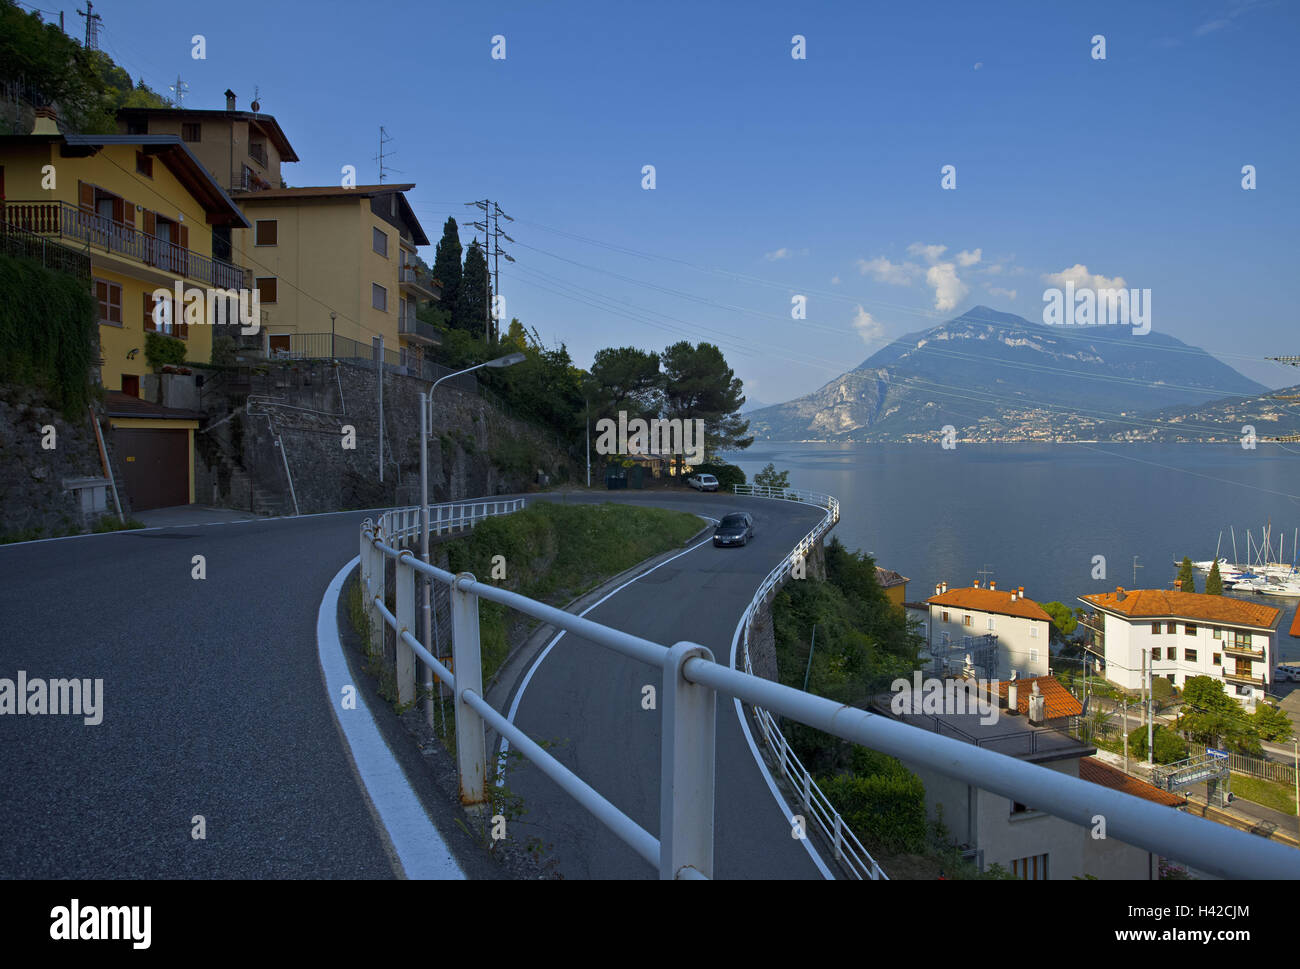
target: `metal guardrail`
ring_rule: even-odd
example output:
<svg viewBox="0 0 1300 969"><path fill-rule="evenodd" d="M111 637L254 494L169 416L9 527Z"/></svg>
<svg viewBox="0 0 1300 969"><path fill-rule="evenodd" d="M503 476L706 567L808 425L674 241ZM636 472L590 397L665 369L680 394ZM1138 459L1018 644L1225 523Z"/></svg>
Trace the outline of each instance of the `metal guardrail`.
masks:
<svg viewBox="0 0 1300 969"><path fill-rule="evenodd" d="M805 812L812 815L823 832L832 843L834 856L854 878L877 880L888 878L811 776L808 770L793 752L773 716L763 708L755 707L753 711L764 739L782 774L799 794ZM751 485L734 485L734 494L813 504L826 510L826 515L796 546L792 553L766 576L742 616L741 648L745 673L753 675L749 649L750 627L755 613L775 587L783 581L798 560L806 555L839 520L839 502L831 495L792 489L776 489Z"/></svg>
<svg viewBox="0 0 1300 969"><path fill-rule="evenodd" d="M489 763L485 732L488 724L667 879L710 878L713 870L716 697L720 693L870 748L965 781L1087 828L1098 813L1107 819L1108 836L1227 878L1300 878L1300 860L1290 848L1067 775L769 681L715 662L708 648L687 641L664 646L476 580L471 573L454 574L422 562L409 550L389 544L417 527L409 517L364 521L359 544L363 598L376 638L389 626L396 634L399 690L413 700L415 663L417 658L453 690L457 768L462 805L486 804ZM495 602L663 671L660 812L660 837L650 834L488 704L483 695L478 604L481 599ZM412 633L417 627L417 574L449 587L454 675ZM814 493L750 488L742 493L809 502ZM795 558L812 547L806 536L786 563L767 577L761 587L769 591ZM838 517L838 501L823 495L827 516L809 535L821 535ZM386 608L386 563L395 561L395 612ZM810 789L808 800L826 810Z"/></svg>

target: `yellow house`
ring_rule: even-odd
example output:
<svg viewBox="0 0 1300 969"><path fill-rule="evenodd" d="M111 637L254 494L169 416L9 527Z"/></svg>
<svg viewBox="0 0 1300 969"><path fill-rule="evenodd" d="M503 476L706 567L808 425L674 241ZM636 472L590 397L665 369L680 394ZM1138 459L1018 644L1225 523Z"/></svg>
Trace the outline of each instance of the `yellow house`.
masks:
<svg viewBox="0 0 1300 969"><path fill-rule="evenodd" d="M212 258L213 231L249 226L237 206L176 136L59 135L51 111L40 108L33 135L0 137L0 217L8 224L87 252L90 258L92 282L99 309L100 379L109 396L109 413L116 445L126 443L127 488L136 509L192 500L193 433L200 415L152 406L147 416L133 412L130 400L140 398L142 378L150 369L145 357L146 333L161 330L184 342L186 360L205 364L211 357L213 329L205 304L196 318L192 313L155 314L155 291L249 290L249 274L228 261Z"/></svg>
<svg viewBox="0 0 1300 969"><path fill-rule="evenodd" d="M877 566L876 571L877 582L884 591L887 599L901 612L905 609L906 587L909 580L896 571Z"/></svg>
<svg viewBox="0 0 1300 969"><path fill-rule="evenodd" d="M412 184L306 187L235 193L253 228L235 233L235 260L250 268L259 295L268 352L296 356L367 356L376 338L382 336L385 349L399 354L401 363L418 365L423 348L437 344L434 329L414 319L418 301L438 298L429 281L415 270L416 248L430 243L404 194Z"/></svg>

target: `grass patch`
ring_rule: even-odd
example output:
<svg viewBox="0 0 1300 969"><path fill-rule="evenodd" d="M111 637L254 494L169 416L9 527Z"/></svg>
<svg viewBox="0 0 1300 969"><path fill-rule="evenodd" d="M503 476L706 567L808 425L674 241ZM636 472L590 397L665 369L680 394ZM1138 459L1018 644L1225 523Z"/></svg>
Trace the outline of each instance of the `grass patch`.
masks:
<svg viewBox="0 0 1300 969"><path fill-rule="evenodd" d="M1290 785L1282 784L1243 774L1233 773L1231 777L1231 790L1239 798L1294 816L1296 812L1294 788Z"/></svg>
<svg viewBox="0 0 1300 969"><path fill-rule="evenodd" d="M518 512L481 521L470 534L446 545L451 572L470 571L479 579L558 607L650 557L680 546L701 529L703 522L693 514L610 503L573 505L538 502ZM509 654L510 621L520 621L499 604L480 601L480 638L485 681L489 681ZM505 578L493 578L493 557L504 557Z"/></svg>
<svg viewBox="0 0 1300 969"><path fill-rule="evenodd" d="M92 533L106 533L125 530L141 529L146 527L144 523L134 518L127 518L125 522L112 515L103 515L92 527Z"/></svg>

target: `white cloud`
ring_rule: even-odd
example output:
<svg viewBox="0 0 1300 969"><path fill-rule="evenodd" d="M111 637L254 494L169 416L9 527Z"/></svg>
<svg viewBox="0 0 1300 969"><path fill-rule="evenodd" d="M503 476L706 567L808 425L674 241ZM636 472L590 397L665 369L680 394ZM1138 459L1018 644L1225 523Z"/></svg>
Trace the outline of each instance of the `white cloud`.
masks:
<svg viewBox="0 0 1300 969"><path fill-rule="evenodd" d="M876 280L895 285L905 286L910 285L913 280L920 272L920 267L908 262L900 263L894 263L883 257L870 260L858 259L857 264L859 271L862 275L872 275Z"/></svg>
<svg viewBox="0 0 1300 969"><path fill-rule="evenodd" d="M884 338L884 327L868 313L862 306L858 305L852 322L854 327L864 342L870 344L879 341Z"/></svg>
<svg viewBox="0 0 1300 969"><path fill-rule="evenodd" d="M840 285L841 281L840 276L836 275L832 277L831 282L832 285Z"/></svg>
<svg viewBox="0 0 1300 969"><path fill-rule="evenodd" d="M768 261L775 261L785 259L790 257L793 253L787 248L783 247L774 251L766 253L763 258Z"/></svg>
<svg viewBox="0 0 1300 969"><path fill-rule="evenodd" d="M1017 295L1017 291L1013 289L1006 289L992 286L986 283L985 287L990 294L1004 296L1008 299L1014 301Z"/></svg>
<svg viewBox="0 0 1300 969"><path fill-rule="evenodd" d="M1109 278L1099 274L1090 273L1086 266L1082 264L1075 264L1074 266L1056 273L1048 274L1043 274L1042 279L1058 288L1064 288L1067 282L1072 283L1076 289L1085 288L1098 289L1127 288L1127 284L1123 277L1117 277Z"/></svg>
<svg viewBox="0 0 1300 969"><path fill-rule="evenodd" d="M973 68L976 72L982 69L984 65L983 62L976 62Z"/></svg>
<svg viewBox="0 0 1300 969"><path fill-rule="evenodd" d="M941 245L933 244L929 245L918 243L914 243L908 246L908 253L915 256L923 256L931 265L935 264L947 249L948 247Z"/></svg>
<svg viewBox="0 0 1300 969"><path fill-rule="evenodd" d="M968 288L958 277L953 263L947 262L931 266L926 273L926 283L934 289L934 305L937 310L944 311L953 309L969 292Z"/></svg>
<svg viewBox="0 0 1300 969"><path fill-rule="evenodd" d="M1196 36L1203 36L1228 26L1229 22L1227 19L1217 19L1206 22L1195 29Z"/></svg>
<svg viewBox="0 0 1300 969"><path fill-rule="evenodd" d="M977 248L972 251L963 250L956 255L957 264L963 267L968 267L980 262L982 255L982 248Z"/></svg>

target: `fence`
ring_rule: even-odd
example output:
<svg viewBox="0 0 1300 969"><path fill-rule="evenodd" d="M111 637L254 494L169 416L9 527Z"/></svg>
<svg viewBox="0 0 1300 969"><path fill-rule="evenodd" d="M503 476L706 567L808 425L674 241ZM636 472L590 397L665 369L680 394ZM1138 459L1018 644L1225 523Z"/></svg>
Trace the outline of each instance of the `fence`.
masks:
<svg viewBox="0 0 1300 969"><path fill-rule="evenodd" d="M89 280L91 273L91 258L83 251L78 251L9 223L0 216L0 244L5 252L11 255L25 257L40 262L43 267Z"/></svg>
<svg viewBox="0 0 1300 969"><path fill-rule="evenodd" d="M391 628L396 638L399 687L413 700L416 658L452 690L458 779L462 805L485 805L489 797L486 727L490 726L666 879L710 878L713 871L716 700L719 694L973 784L1088 828L1097 813L1105 815L1111 836L1223 877L1292 878L1300 874L1292 849L1052 770L793 689L717 663L707 648L687 641L666 646L612 628L476 580L471 573L454 574L422 562L408 549L393 547L383 519L363 522L359 539L363 599L375 637ZM659 837L650 834L488 704L483 696L478 601L489 600L663 671ZM451 605L453 673L415 637L418 575L447 587ZM790 555L792 562L838 519L838 501L823 495L827 515ZM814 493L748 488L741 493L808 502ZM388 561L394 563L395 609L386 607ZM788 563L773 571L760 587L764 596L785 573ZM410 518L386 521L395 534L409 534ZM821 805L808 785L808 803Z"/></svg>
<svg viewBox="0 0 1300 969"><path fill-rule="evenodd" d="M373 368L375 360L374 346L350 338L328 333L292 333L272 336L271 359L296 360L336 360L354 363ZM419 359L405 348L391 348L386 346L384 350L384 366L391 371L431 382L456 372L429 360ZM480 393L480 385L473 374L462 374L444 382L441 386L452 387L469 393Z"/></svg>

